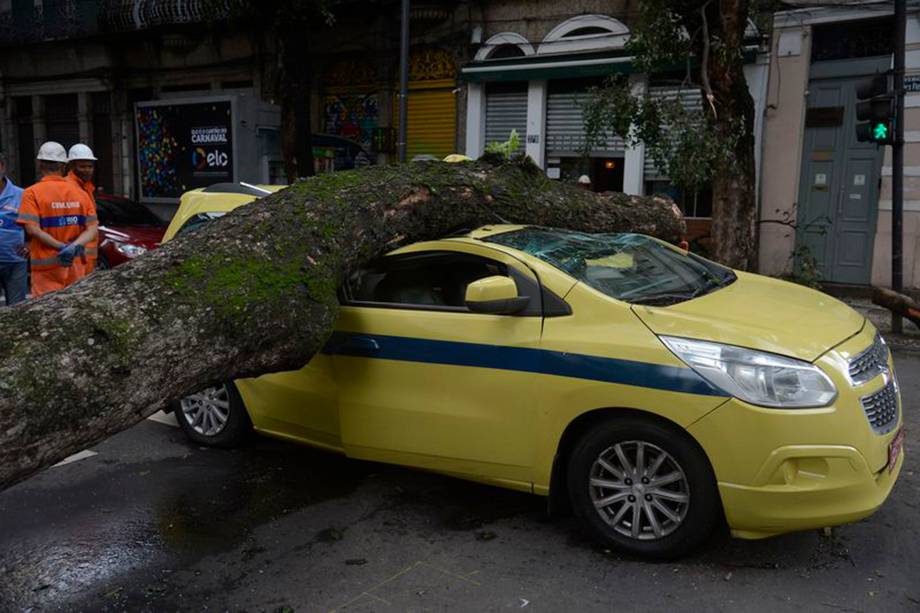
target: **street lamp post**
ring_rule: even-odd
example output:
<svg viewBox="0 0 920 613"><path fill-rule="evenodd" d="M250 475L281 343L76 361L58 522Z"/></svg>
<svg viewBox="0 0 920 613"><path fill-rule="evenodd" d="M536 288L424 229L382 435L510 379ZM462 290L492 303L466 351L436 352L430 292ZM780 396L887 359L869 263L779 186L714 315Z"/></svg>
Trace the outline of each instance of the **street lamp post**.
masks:
<svg viewBox="0 0 920 613"><path fill-rule="evenodd" d="M904 88L905 58L906 0L895 0L895 31L893 83L895 98L895 132L893 136L892 157L892 289L900 294L903 290L903 166L904 127ZM898 314L892 314L892 332L902 333L902 319Z"/></svg>
<svg viewBox="0 0 920 613"><path fill-rule="evenodd" d="M410 0L402 0L401 13L400 67L399 121L397 140L398 161L403 162L407 161L407 133L408 111L408 81L409 59L409 39Z"/></svg>

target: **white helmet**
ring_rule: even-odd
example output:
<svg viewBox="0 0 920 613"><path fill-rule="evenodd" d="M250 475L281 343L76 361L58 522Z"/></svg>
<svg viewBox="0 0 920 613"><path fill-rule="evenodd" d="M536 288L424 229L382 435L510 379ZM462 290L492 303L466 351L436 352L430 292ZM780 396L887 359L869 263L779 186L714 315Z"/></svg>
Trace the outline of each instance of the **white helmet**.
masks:
<svg viewBox="0 0 920 613"><path fill-rule="evenodd" d="M88 160L95 161L97 160L89 146L79 143L72 146L69 151L67 161L70 162L80 160Z"/></svg>
<svg viewBox="0 0 920 613"><path fill-rule="evenodd" d="M65 163L68 161L67 156L67 152L61 144L53 141L49 141L42 144L36 157L37 160L61 163Z"/></svg>

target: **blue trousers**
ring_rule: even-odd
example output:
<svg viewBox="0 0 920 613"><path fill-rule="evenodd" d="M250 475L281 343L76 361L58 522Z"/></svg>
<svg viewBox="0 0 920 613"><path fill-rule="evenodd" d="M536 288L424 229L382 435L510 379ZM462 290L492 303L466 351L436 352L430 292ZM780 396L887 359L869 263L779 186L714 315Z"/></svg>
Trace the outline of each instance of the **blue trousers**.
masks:
<svg viewBox="0 0 920 613"><path fill-rule="evenodd" d="M9 306L25 301L28 289L28 266L26 261L21 262L0 262L0 289L4 293L6 300L6 304Z"/></svg>

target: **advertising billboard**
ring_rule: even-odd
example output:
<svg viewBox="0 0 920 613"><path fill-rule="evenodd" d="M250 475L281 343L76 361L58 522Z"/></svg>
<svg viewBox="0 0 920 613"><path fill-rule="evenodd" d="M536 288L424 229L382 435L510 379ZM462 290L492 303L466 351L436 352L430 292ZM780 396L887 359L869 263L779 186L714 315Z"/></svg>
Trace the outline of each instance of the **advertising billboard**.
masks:
<svg viewBox="0 0 920 613"><path fill-rule="evenodd" d="M139 189L141 201L175 203L184 191L224 182L234 182L236 178L236 167L234 123L234 102L232 98L209 98L193 100L170 100L136 103L135 108Z"/></svg>

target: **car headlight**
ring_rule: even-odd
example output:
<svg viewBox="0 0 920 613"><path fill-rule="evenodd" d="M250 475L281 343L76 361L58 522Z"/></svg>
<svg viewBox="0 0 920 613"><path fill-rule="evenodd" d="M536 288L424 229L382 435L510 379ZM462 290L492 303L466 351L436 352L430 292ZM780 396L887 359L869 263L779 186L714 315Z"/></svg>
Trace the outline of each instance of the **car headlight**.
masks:
<svg viewBox="0 0 920 613"><path fill-rule="evenodd" d="M117 251L129 258L135 258L147 252L147 248L139 245L124 243L116 243L114 246Z"/></svg>
<svg viewBox="0 0 920 613"><path fill-rule="evenodd" d="M662 336L661 339L671 351L708 382L729 394L752 404L777 408L801 408L826 406L836 398L837 392L833 383L821 369L808 362L730 345L682 338Z"/></svg>

